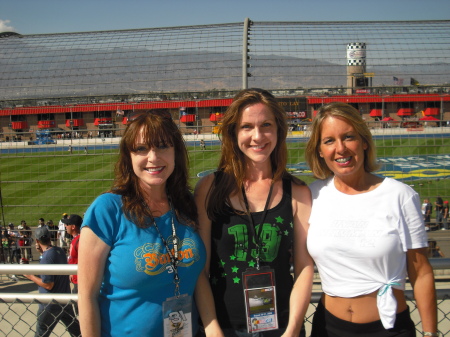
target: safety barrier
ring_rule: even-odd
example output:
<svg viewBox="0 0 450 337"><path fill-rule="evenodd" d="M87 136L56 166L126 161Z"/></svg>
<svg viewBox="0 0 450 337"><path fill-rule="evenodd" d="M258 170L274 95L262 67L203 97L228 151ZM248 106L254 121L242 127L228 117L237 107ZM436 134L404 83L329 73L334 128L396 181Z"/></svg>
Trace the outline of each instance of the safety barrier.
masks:
<svg viewBox="0 0 450 337"><path fill-rule="evenodd" d="M42 294L34 292L37 286L32 284L32 288L28 288L29 293L19 292L2 292L6 282L10 288L15 288L13 282L6 281L8 275L46 274L53 275L73 275L77 273L77 265L43 265L39 264L21 265L5 264L0 266L0 275L4 278L0 283L0 316L1 320L0 331L0 336L13 337L35 336L36 315L38 304L58 303L63 307L77 303L77 294ZM429 259L435 272L439 330L442 336L450 336L450 290L450 258L443 258L439 259ZM319 278L317 274L314 280L314 288L310 304L305 319L306 336L309 336L314 312L321 295ZM411 287L408 283L405 292L412 318L415 323L418 333L422 331L420 318ZM50 336L70 336L64 325L58 323Z"/></svg>

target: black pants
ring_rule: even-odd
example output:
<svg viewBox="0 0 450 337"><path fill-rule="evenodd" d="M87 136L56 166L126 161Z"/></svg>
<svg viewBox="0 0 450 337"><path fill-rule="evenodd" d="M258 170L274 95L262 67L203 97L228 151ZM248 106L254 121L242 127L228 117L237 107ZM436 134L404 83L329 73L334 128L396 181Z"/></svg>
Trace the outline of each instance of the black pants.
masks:
<svg viewBox="0 0 450 337"><path fill-rule="evenodd" d="M37 315L37 319L36 332L35 337L49 337L57 323L61 320L65 326L71 337L77 337L81 335L78 319L75 317L72 305L70 303L63 306L58 304L49 304L44 307L40 306Z"/></svg>
<svg viewBox="0 0 450 337"><path fill-rule="evenodd" d="M15 247L10 248L10 263L12 263L16 262L18 265L20 262L21 256L21 252L20 248L13 246Z"/></svg>
<svg viewBox="0 0 450 337"><path fill-rule="evenodd" d="M385 329L380 320L368 323L354 323L343 320L336 317L326 310L321 301L319 302L313 319L311 337L396 337L416 337L416 332L414 323L410 317L409 309L406 310L396 315L396 320L393 329Z"/></svg>

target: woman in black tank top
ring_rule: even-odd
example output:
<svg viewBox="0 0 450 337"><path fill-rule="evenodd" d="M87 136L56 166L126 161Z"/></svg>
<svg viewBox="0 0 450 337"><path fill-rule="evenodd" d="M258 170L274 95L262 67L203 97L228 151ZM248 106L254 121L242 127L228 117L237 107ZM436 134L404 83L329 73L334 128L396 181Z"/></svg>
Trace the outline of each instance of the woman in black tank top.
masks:
<svg viewBox="0 0 450 337"><path fill-rule="evenodd" d="M261 336L301 336L304 316L310 301L313 273L313 263L306 249L306 239L311 203L310 191L303 183L286 172L287 152L286 142L287 126L285 113L271 94L263 89L246 89L237 94L225 114L221 124L222 152L217 172L202 178L196 186L195 197L199 214L199 230L207 250L207 263L196 288L196 301L203 320L206 335L233 336L251 336L251 332L259 332ZM261 306L275 302L277 326L266 325L268 330L260 332L263 325L250 325L249 321L261 323L248 313L250 299L245 300L243 284L247 284L244 273L249 268L256 273L271 268L275 286L275 299L252 298L253 303L261 302ZM291 264L295 266L291 275Z"/></svg>

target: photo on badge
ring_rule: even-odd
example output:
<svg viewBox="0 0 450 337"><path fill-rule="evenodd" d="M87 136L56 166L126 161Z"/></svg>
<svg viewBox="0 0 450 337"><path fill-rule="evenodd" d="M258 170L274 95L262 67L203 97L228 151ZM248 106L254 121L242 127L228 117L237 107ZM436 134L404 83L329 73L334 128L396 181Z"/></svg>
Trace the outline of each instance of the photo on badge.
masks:
<svg viewBox="0 0 450 337"><path fill-rule="evenodd" d="M254 271L247 271L243 273L243 282L247 322L247 329L249 333L278 329L278 323L276 307L276 297L274 276L272 270L264 270Z"/></svg>

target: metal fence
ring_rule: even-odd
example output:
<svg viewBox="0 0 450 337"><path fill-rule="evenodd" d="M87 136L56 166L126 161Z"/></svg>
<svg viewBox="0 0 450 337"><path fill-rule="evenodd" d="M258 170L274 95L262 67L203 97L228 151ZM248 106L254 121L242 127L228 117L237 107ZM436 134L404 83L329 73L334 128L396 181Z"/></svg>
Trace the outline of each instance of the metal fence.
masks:
<svg viewBox="0 0 450 337"><path fill-rule="evenodd" d="M315 97L316 101L308 106L308 116L328 99L346 94L361 79L358 103L361 112L366 115L372 109L394 114L401 105L387 103L389 96L396 94L407 96L426 93L438 95L429 107L440 111L438 117L446 122L450 112L444 101L449 92L450 21L372 22L259 22L247 19L243 22L212 25L78 33L0 36L0 138L27 142L0 142L0 224L18 223L23 219L33 226L40 217L56 221L64 212L82 214L97 195L111 187L118 138L106 137L86 138L87 133L102 134L102 117L113 117L121 103L174 103L188 100L196 104L204 100L228 99L245 86L269 89L278 97L294 100ZM373 123L370 127L379 132L378 155L389 165L409 157L420 158L420 162L405 172L405 167L392 169L390 174L413 186L423 197L450 197L450 147L447 127L425 127L420 138L409 132L399 122ZM189 144L191 183L195 184L200 173L216 168L220 148L217 134L202 129L197 120L194 126L197 136L185 135ZM298 129L293 131L289 145L289 168L308 182L313 179L303 167L305 135ZM56 138L54 144L27 145L40 123L52 129L55 134L79 132L85 138ZM405 103L416 114L428 107L417 97ZM198 117L208 120L210 110L223 112L224 105L197 110ZM354 65L355 59L351 49L354 43L364 47L360 64ZM287 112L299 112L305 108L288 105ZM373 102L370 93L383 96L383 102ZM205 152L200 148L199 140L203 138L207 146ZM187 134L189 126L180 122Z"/></svg>
<svg viewBox="0 0 450 337"><path fill-rule="evenodd" d="M28 282L19 282L21 286L9 279L8 275L41 274L64 275L73 275L77 273L77 265L17 265L5 264L0 266L0 316L2 324L0 324L0 335L8 337L34 336L37 307L39 303L58 303L63 306L76 304L77 300L77 294L39 294L35 292L37 286ZM443 258L439 259L429 259L435 271L438 314L438 327L442 336L450 336L450 294L449 279L450 259ZM309 336L314 312L321 295L320 286L320 278L315 274L312 298L305 319L306 336ZM405 293L412 317L418 333L422 331L420 318L410 285L407 284ZM52 336L69 336L63 324L58 323L53 332ZM18 292L5 292L2 288L10 289ZM18 293L19 288L26 290Z"/></svg>
<svg viewBox="0 0 450 337"><path fill-rule="evenodd" d="M450 21L378 22L254 22L246 19L245 22L215 25L97 32L0 37L0 109L7 111L0 118L0 133L9 139L19 136L8 125L28 121L30 125L45 122L56 113L49 112L33 115L21 109L32 106L41 108L71 106L57 125L69 133L67 121L85 118L88 113L81 109L82 105L125 102L148 102L229 98L238 90L246 86L270 89L278 96L319 96L318 106L331 96L345 94L357 79L363 79L362 103L359 107L366 115L370 108L385 109L385 105L375 106L365 96L366 90L380 95L434 93L441 95L433 108L439 108L441 120L448 111L444 109L443 98L448 96ZM95 197L111 186L119 138L99 137L92 139L59 139L53 144L28 146L27 142L0 142L0 226L13 222L17 226L22 218L35 227L38 218L53 219L55 224L63 212L82 214ZM450 129L441 123L434 126L426 125L418 132L403 128L400 123L370 123L376 140L378 157L386 165L382 174L401 180L414 188L422 198L450 197ZM0 334L7 336L33 336L37 304L45 299L21 294L7 301L2 291ZM191 184L195 184L199 175L215 168L220 150L217 134L203 132L196 124L197 135L185 134L191 161ZM304 163L304 149L307 131L296 129L289 135L289 170L309 183L313 178ZM448 299L449 287L438 289L439 322L442 334L450 336ZM354 43L367 46L362 65L348 64L352 60L349 48ZM315 293L307 317L307 332L319 294ZM414 301L409 301L413 317L420 332L420 322ZM419 103L410 103L415 113L426 107ZM12 265L1 265L0 272L8 274ZM101 111L90 111L92 118L104 117ZM54 332L64 336L64 328L59 326ZM206 151L199 146L200 138L205 140ZM67 294L56 299L67 304ZM438 285L446 281L445 276L440 276ZM436 269L450 269L446 264ZM98 131L85 128L82 132ZM33 273L43 273L41 267ZM3 284L10 282L5 275Z"/></svg>
<svg viewBox="0 0 450 337"><path fill-rule="evenodd" d="M112 186L114 164L117 158L119 137L112 138L76 139L62 139L51 145L29 146L22 142L0 143L0 225L4 226L11 222L18 226L23 219L32 227L38 225L38 218L51 219L57 224L63 213L74 213L82 215L95 198ZM450 198L450 126L424 126L418 131L400 127L398 123L392 123L391 127L385 128L383 122L368 122L375 139L378 158L383 167L378 173L401 181L413 187L422 198L431 198L431 203L439 195L445 200ZM191 186L193 187L199 178L217 167L220 151L220 140L216 134L201 133L198 135L188 134L184 136L189 150ZM314 179L304 160L304 149L309 135L308 124L304 124L304 130L296 130L289 133L287 144L289 153L287 170L310 184ZM204 140L206 146L204 151L200 145L200 140ZM67 151L70 144L72 151ZM83 150L88 147L88 154Z"/></svg>

